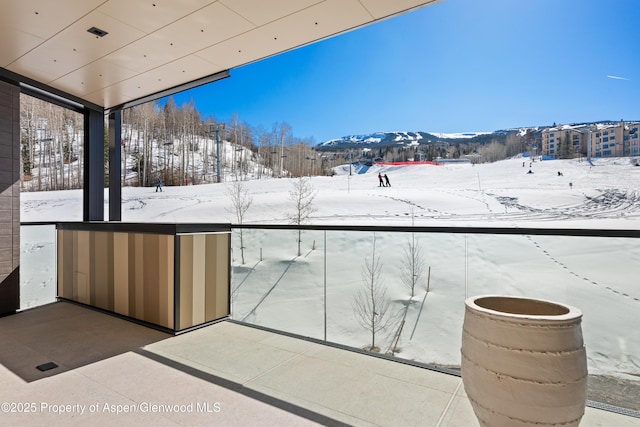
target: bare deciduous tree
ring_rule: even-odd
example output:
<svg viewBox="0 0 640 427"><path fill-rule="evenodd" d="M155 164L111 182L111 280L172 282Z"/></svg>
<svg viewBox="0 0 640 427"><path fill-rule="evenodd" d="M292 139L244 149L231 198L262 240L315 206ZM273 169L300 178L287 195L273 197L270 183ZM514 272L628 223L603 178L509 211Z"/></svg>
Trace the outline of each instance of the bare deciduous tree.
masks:
<svg viewBox="0 0 640 427"><path fill-rule="evenodd" d="M288 217L291 223L298 226L302 224L308 220L310 216L315 210L313 203L316 193L308 178L302 177L293 181L292 188L289 193L290 197L294 204L294 212ZM297 245L298 249L297 252L299 257L301 254L301 231L299 228L298 233Z"/></svg>
<svg viewBox="0 0 640 427"><path fill-rule="evenodd" d="M485 161L494 162L506 158L506 149L505 145L500 143L501 142L493 141L491 143L482 147L477 152L482 155L482 159Z"/></svg>
<svg viewBox="0 0 640 427"><path fill-rule="evenodd" d="M411 236L404 251L403 250L404 255L401 262L401 268L400 275L401 281L410 289L412 299L415 295L415 288L421 277L424 271L424 257L421 245L416 240L415 233L411 233ZM412 208L411 214L413 227L415 220L415 214Z"/></svg>
<svg viewBox="0 0 640 427"><path fill-rule="evenodd" d="M252 203L253 198L244 187L242 181L236 180L226 189L233 205L233 212L236 217L237 224L242 224L245 215ZM243 229L240 227L240 247L242 263L243 265L245 263L243 237Z"/></svg>
<svg viewBox="0 0 640 427"><path fill-rule="evenodd" d="M381 276L382 264L380 257L376 255L376 237L374 232L371 257L366 257L365 262L361 274L363 284L363 288L354 296L353 307L355 316L360 325L371 332L371 345L370 350L375 351L379 350L375 344L376 334L386 328L388 323L387 311L390 305L386 295L386 289L383 284Z"/></svg>
<svg viewBox="0 0 640 427"><path fill-rule="evenodd" d="M419 282L424 271L424 258L421 245L416 240L414 233L412 233L410 238L404 251L404 256L401 263L401 271L400 276L402 281L409 289L411 293L411 297L415 297L415 287Z"/></svg>
<svg viewBox="0 0 640 427"><path fill-rule="evenodd" d="M20 155L22 163L21 174L21 190L26 191L61 190L75 188L80 188L81 176L73 177L74 168L72 163L78 163L78 173L81 173L79 157L73 144L82 132L82 127L77 127L77 123L82 123L80 114L21 93L20 111L21 147Z"/></svg>

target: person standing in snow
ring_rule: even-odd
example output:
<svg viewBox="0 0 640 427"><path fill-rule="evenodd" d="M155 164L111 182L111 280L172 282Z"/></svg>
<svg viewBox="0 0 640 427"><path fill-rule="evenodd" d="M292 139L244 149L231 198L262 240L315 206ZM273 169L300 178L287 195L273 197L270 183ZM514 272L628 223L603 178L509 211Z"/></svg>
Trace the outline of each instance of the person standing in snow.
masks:
<svg viewBox="0 0 640 427"><path fill-rule="evenodd" d="M379 186L385 186L385 184L384 184L382 175L379 172L378 176L379 180Z"/></svg>
<svg viewBox="0 0 640 427"><path fill-rule="evenodd" d="M155 191L158 192L158 189L161 193L163 191L162 188L162 180L158 179L156 183L156 187Z"/></svg>
<svg viewBox="0 0 640 427"><path fill-rule="evenodd" d="M391 186L390 183L389 179L387 175L388 174L384 174L384 178L386 182L386 186Z"/></svg>

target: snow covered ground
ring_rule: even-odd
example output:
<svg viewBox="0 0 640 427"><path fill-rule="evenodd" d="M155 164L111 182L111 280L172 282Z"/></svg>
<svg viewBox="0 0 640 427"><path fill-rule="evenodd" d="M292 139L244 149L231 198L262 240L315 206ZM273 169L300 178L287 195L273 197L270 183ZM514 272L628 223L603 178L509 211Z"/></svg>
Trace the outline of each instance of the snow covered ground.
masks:
<svg viewBox="0 0 640 427"><path fill-rule="evenodd" d="M506 294L551 299L579 307L584 313L583 326L591 373L637 379L640 374L640 331L634 327L640 319L639 242L635 239L513 235L415 234L423 253L426 267L414 298L400 280L410 233L376 232L376 254L382 262L381 281L387 289L389 327L378 335L375 342L385 353L397 345L397 356L442 365L458 365L465 296L484 294ZM472 226L637 229L640 224L640 170L628 158L594 160L593 165L581 160L535 161L519 158L489 164L471 165L372 167L366 173L349 175L349 166L343 166L334 177L312 177L310 181L317 192L310 224L402 226ZM244 230L245 264L241 264L237 232L233 241L233 318L322 339L325 333L324 313L326 308L326 339L360 348L371 343L371 334L359 325L353 313L354 296L363 286L361 270L372 257L373 233L353 231L305 231L302 235L302 255L297 257L296 232L272 230ZM123 188L123 222L235 222L226 183L197 186L165 188L161 193L152 188ZM51 268L37 264L54 256L51 231L22 229L22 256L23 307L46 301L42 293L52 294L55 281ZM292 179L269 179L242 183L254 199L243 222L255 224L286 224L293 208L289 195ZM81 191L22 193L22 221L81 221ZM393 186L384 188L378 186L377 172L387 173ZM430 292L426 292L428 266Z"/></svg>

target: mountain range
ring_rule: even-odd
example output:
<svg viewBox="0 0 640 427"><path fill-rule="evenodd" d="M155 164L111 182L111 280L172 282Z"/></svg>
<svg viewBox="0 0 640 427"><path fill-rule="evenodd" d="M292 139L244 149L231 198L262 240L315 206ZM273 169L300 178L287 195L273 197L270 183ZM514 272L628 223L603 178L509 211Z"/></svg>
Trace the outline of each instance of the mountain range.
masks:
<svg viewBox="0 0 640 427"><path fill-rule="evenodd" d="M377 132L369 134L349 135L319 143L315 148L322 150L340 149L362 147L362 145L379 146L399 145L406 146L432 144L437 144L476 143L482 144L494 141L503 142L508 134L515 134L521 136L528 135L534 139L539 138L542 130L546 128L556 126L555 122L553 125L523 127L497 130L490 132L472 132L452 133L399 131L383 132ZM572 123L567 124L571 126L602 125L619 123L618 121L600 120L600 121ZM637 122L628 120L625 122Z"/></svg>
<svg viewBox="0 0 640 427"><path fill-rule="evenodd" d="M361 147L363 145L373 145L377 146L400 145L406 146L432 144L446 144L472 140L477 139L483 139L502 136L517 130L501 130L493 132L475 132L453 133L433 133L420 131L416 132L406 131L377 132L369 134L353 135L345 136L320 143L315 147L321 149Z"/></svg>

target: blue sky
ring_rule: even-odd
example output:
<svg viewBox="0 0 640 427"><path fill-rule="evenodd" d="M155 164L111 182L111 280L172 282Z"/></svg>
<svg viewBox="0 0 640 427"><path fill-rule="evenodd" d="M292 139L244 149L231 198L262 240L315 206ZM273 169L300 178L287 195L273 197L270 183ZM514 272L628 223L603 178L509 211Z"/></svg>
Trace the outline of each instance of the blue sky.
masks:
<svg viewBox="0 0 640 427"><path fill-rule="evenodd" d="M269 131L275 122L288 122L297 138L314 138L316 143L347 135L395 130L438 132L488 131L514 127L601 120L640 120L640 0L445 0L440 3L368 26L315 44L232 70L230 78L176 95L176 103L181 104L193 99L203 115L227 121L234 114L253 127L262 126Z"/></svg>

